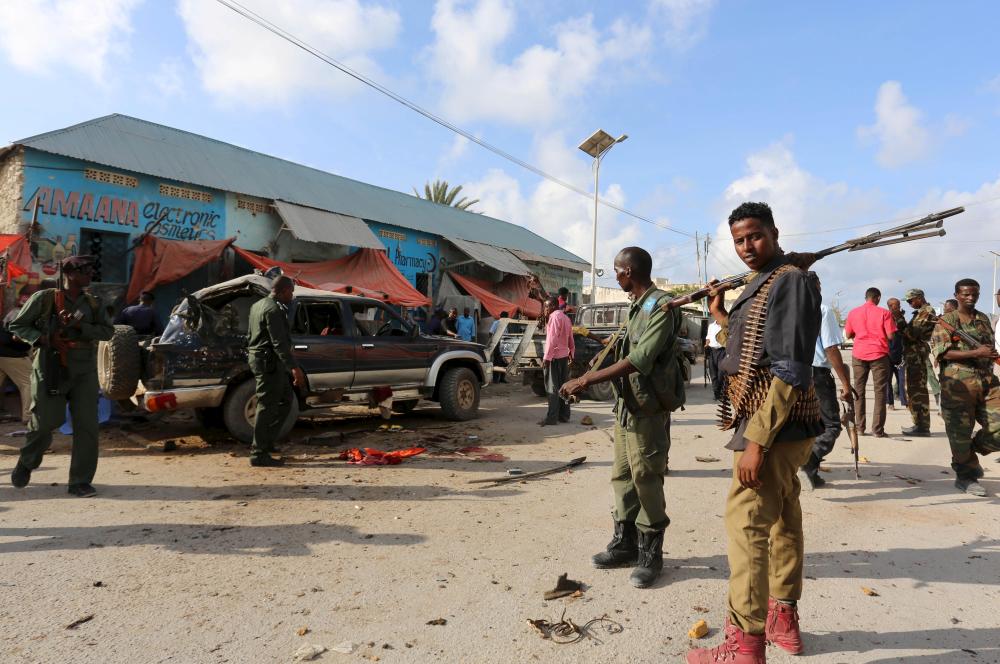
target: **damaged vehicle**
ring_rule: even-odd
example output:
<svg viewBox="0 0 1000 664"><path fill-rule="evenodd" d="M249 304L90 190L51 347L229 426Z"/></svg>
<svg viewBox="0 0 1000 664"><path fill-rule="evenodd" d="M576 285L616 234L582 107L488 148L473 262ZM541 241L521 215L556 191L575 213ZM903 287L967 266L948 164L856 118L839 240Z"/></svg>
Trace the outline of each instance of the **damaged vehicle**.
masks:
<svg viewBox="0 0 1000 664"><path fill-rule="evenodd" d="M442 414L450 420L470 420L478 415L481 389L490 383L493 368L481 344L423 335L416 325L400 317L389 305L378 300L297 286L290 312L294 356L307 377L307 390L298 391L281 435L288 433L301 412L344 404L388 405L397 413L408 413L422 400L439 402ZM255 273L211 286L189 295L175 307L162 336L139 343L131 327L117 325L115 337L100 344L98 373L103 392L113 400L127 399L151 412L192 408L205 426L222 425L238 440L251 443L256 410L255 382L247 361L249 307L270 292L272 279Z"/></svg>

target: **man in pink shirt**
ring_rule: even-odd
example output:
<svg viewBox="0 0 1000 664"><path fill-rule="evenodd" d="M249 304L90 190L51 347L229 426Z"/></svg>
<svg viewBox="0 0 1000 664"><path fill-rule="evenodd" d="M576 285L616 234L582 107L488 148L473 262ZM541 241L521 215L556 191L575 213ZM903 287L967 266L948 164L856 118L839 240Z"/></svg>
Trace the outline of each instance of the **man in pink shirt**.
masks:
<svg viewBox="0 0 1000 664"><path fill-rule="evenodd" d="M548 409L545 419L538 423L542 426L554 425L562 422L568 422L570 417L570 404L559 396L560 387L570 379L569 366L575 353L575 346L571 321L559 307L558 299L550 297L543 304L543 316L547 316L546 335L544 346L543 366L546 391L548 395Z"/></svg>
<svg viewBox="0 0 1000 664"><path fill-rule="evenodd" d="M860 434L866 434L866 396L865 389L870 372L873 378L875 401L871 434L876 437L887 437L884 431L886 415L886 392L892 369L889 353L889 344L897 329L889 311L878 306L882 293L876 288L872 287L865 292L866 302L849 312L844 329L845 337L854 340L853 355L854 388L859 396L856 412L856 424Z"/></svg>

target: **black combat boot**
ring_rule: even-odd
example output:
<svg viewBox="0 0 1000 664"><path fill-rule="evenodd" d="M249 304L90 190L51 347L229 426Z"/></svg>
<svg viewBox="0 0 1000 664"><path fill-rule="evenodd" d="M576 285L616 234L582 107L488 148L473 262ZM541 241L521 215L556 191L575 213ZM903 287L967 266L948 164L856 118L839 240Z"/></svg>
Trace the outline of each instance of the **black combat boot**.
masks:
<svg viewBox="0 0 1000 664"><path fill-rule="evenodd" d="M955 487L961 491L970 495L981 497L987 496L986 490L977 480L983 476L983 471L980 465L962 464L953 462L951 465L956 474Z"/></svg>
<svg viewBox="0 0 1000 664"><path fill-rule="evenodd" d="M914 437L930 437L931 433L929 429L924 428L914 425L913 427L903 428L901 431L903 435Z"/></svg>
<svg viewBox="0 0 1000 664"><path fill-rule="evenodd" d="M812 491L825 485L826 481L819 475L819 467L821 460L817 457L815 453L811 453L809 458L805 464L799 469L798 474L802 488L808 491Z"/></svg>
<svg viewBox="0 0 1000 664"><path fill-rule="evenodd" d="M18 461L11 473L11 483L16 488L24 488L29 484L32 471L23 465Z"/></svg>
<svg viewBox="0 0 1000 664"><path fill-rule="evenodd" d="M664 530L649 532L639 531L639 559L637 565L630 575L630 583L637 588L649 588L658 577L663 567L662 550L664 535Z"/></svg>
<svg viewBox="0 0 1000 664"><path fill-rule="evenodd" d="M593 566L598 569L608 569L633 566L638 562L638 547L637 530L634 522L627 522L615 521L614 535L606 550L593 556L592 561Z"/></svg>

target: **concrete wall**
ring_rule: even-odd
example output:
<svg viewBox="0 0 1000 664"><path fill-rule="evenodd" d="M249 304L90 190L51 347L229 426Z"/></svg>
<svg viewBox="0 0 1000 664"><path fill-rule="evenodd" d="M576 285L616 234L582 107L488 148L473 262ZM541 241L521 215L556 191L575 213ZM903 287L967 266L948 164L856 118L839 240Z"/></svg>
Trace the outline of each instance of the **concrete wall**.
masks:
<svg viewBox="0 0 1000 664"><path fill-rule="evenodd" d="M0 163L0 233L7 234L14 234L20 232L18 226L20 218L18 211L20 205L24 174L23 161L23 155L20 149L9 152Z"/></svg>

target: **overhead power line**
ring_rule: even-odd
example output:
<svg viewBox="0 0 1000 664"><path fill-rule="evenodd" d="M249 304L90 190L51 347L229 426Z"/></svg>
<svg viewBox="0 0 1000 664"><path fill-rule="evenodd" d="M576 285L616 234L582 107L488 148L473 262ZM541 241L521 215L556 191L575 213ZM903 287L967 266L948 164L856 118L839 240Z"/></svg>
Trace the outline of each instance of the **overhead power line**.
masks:
<svg viewBox="0 0 1000 664"><path fill-rule="evenodd" d="M220 4L240 15L320 60L426 118L499 156L541 177L592 200L593 194L543 170L521 159L459 127L340 62L234 0L215 0ZM667 226L604 199L598 199L602 205L643 222L674 233L693 238L693 234Z"/></svg>

